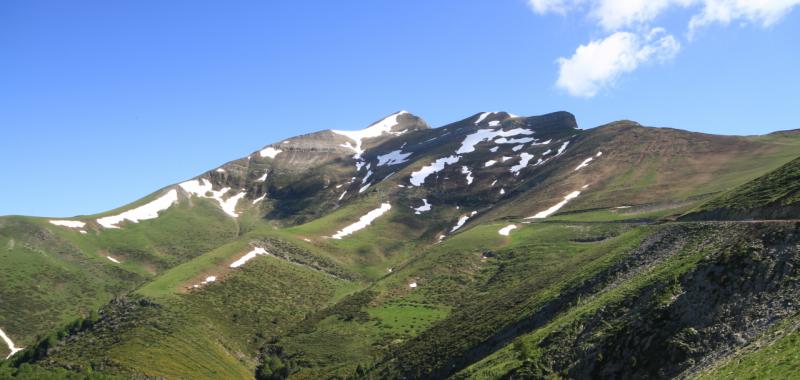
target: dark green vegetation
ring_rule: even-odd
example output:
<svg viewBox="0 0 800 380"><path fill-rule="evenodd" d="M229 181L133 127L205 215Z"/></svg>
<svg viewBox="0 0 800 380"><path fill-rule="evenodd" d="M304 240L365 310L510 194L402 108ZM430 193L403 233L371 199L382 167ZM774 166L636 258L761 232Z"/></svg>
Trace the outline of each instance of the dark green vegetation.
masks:
<svg viewBox="0 0 800 380"><path fill-rule="evenodd" d="M480 114L434 130L410 113L396 114L376 124L360 146L364 151L354 157L357 142L330 130L289 139L200 175L192 186L172 185L130 205L99 215L69 218L86 224L74 227L52 225L47 218L0 217L0 327L22 350L0 364L0 379L81 379L134 378L200 379L441 378L789 378L800 366L797 349L800 287L800 211L796 208L800 161L800 135L788 133L754 137L717 136L646 127L627 121L579 131L571 114L562 112L524 119L503 113ZM173 190L179 199L154 216L108 228L96 220L146 205ZM446 157L449 163L416 186L409 179L424 167ZM339 239L330 237L367 215L379 212L369 225ZM526 218L552 207L573 192L581 192L547 218ZM236 204L224 209L215 198ZM415 213L425 200L432 208ZM9 352L0 341L0 358Z"/></svg>

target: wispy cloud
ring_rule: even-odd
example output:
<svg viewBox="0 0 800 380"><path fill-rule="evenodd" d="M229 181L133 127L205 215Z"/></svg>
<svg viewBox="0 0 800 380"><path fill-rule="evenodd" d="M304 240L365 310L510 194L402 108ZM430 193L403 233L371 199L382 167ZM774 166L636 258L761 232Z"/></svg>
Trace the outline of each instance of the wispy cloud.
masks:
<svg viewBox="0 0 800 380"><path fill-rule="evenodd" d="M691 32L700 27L715 23L723 24L727 24L733 21L743 21L751 23L759 24L764 27L768 27L778 22L790 12L796 6L800 5L800 0L706 0L701 3L705 4L700 12L691 18L689 25Z"/></svg>
<svg viewBox="0 0 800 380"><path fill-rule="evenodd" d="M636 70L640 65L650 62L662 62L672 59L680 49L680 43L671 35L666 34L663 29L654 28L644 36L629 32L616 32L603 39L592 41L585 45L579 46L570 58L561 58L557 60L559 67L559 75L556 85L574 96L587 97L593 97L603 88L611 87L622 74Z"/></svg>
<svg viewBox="0 0 800 380"><path fill-rule="evenodd" d="M663 13L674 8L692 9L696 10L687 22L687 29L690 39L701 28L714 24L726 25L732 22L740 22L768 27L778 22L800 4L800 0L528 0L531 9L538 14L556 14L581 13L596 23L599 28L609 34L605 37L579 46L571 57L558 59L559 75L556 85L574 96L592 97L604 88L612 86L622 74L634 71L640 65L650 62L664 62L673 58L680 49L680 44L676 38L661 28L652 28L651 24Z"/></svg>
<svg viewBox="0 0 800 380"><path fill-rule="evenodd" d="M535 12L540 14L555 13L563 14L574 9L578 4L582 2L581 0L529 0L528 3Z"/></svg>

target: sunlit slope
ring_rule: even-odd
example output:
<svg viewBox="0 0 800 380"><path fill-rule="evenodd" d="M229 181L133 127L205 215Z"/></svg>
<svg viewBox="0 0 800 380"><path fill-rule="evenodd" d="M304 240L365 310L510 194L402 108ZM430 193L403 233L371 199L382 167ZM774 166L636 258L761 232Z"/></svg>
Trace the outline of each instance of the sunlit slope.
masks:
<svg viewBox="0 0 800 380"><path fill-rule="evenodd" d="M80 316L85 316L115 296L125 294L161 271L235 238L239 232L236 224L208 205L201 203L191 207L187 204L178 205L162 213L161 218L146 221L118 230L96 230L69 228L53 225L47 219L19 217L0 218L0 298L0 327L23 347L33 342L34 337L64 324Z"/></svg>
<svg viewBox="0 0 800 380"><path fill-rule="evenodd" d="M800 174L800 159L796 159L775 170L742 185L715 198L684 215L683 219L726 219L741 220L764 219L796 219L800 218Z"/></svg>
<svg viewBox="0 0 800 380"><path fill-rule="evenodd" d="M53 370L65 367L125 376L161 376L169 378L250 378L256 374L280 373L297 378L324 378L333 376L435 378L510 374L583 375L586 367L559 367L563 357L586 361L586 356L554 335L564 314L583 323L592 312L634 304L646 315L654 313L651 304L639 305L643 292L666 293L697 271L699 253L715 246L730 256L711 255L712 265L737 270L725 259L742 255L744 245L769 246L774 243L736 225L664 223L712 199L762 201L751 193L766 194L771 207L793 197L790 163L800 152L800 138L792 132L750 137L719 136L619 122L587 130L578 129L573 115L563 112L524 118L503 112L482 112L439 128L430 128L416 116L400 111L358 131L325 130L280 141L122 207L102 214L62 219L0 217L0 327L18 347L30 348L13 357L12 367L26 363ZM786 226L762 225L766 235L792 241ZM627 335L635 324L616 315L607 320ZM604 330L593 347L604 350L611 334ZM539 336L560 344L564 351L535 342ZM761 330L737 330L747 338ZM702 354L717 353L721 346L708 347ZM780 178L764 181L776 168ZM88 318L93 322L73 324L79 318ZM742 233L739 241L726 230ZM2 357L10 351L0 345Z"/></svg>

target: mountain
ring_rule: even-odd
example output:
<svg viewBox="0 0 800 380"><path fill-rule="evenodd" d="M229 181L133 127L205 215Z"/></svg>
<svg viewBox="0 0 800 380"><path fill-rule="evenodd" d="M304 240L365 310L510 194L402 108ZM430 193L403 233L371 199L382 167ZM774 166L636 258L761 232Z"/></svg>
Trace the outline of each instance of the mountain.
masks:
<svg viewBox="0 0 800 380"><path fill-rule="evenodd" d="M789 371L770 360L780 354L790 359L798 293L797 175L800 135L789 131L760 136L719 136L619 121L583 131L567 111L525 118L504 112L483 112L438 128L403 110L356 131L324 130L275 143L120 208L99 214L62 219L16 216L0 217L0 346L0 379L9 378L315 378L621 378L726 377L742 373L735 360L748 360L765 371ZM766 355L761 347L769 343L781 352Z"/></svg>

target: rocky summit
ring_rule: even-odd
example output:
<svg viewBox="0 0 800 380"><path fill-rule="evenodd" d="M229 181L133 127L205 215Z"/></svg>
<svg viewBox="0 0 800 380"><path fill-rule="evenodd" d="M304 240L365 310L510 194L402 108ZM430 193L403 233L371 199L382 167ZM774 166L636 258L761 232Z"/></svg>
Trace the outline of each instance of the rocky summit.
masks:
<svg viewBox="0 0 800 380"><path fill-rule="evenodd" d="M566 111L528 117L502 112L484 112L432 129L422 118L401 110L359 130L326 129L277 142L109 212L70 218L0 216L0 378L85 379L497 379L560 378L659 379L788 378L797 377L800 316L800 134L789 130L761 136L719 136L621 121L583 130Z"/></svg>

